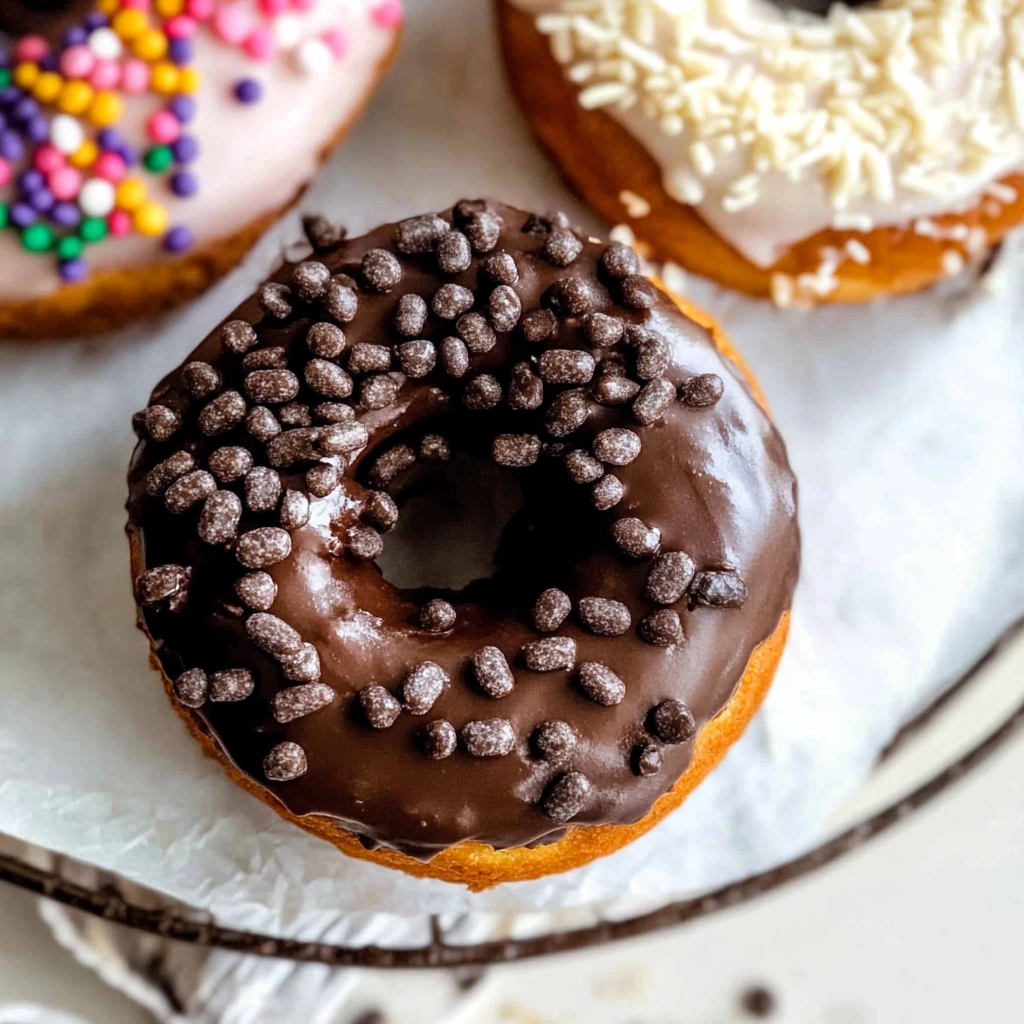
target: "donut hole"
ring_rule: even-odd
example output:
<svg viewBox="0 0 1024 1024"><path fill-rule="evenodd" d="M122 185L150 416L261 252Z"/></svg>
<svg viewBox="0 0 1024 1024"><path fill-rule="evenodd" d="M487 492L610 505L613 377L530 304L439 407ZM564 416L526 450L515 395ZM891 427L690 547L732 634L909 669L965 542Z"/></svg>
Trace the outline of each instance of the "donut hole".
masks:
<svg viewBox="0 0 1024 1024"><path fill-rule="evenodd" d="M837 0L770 0L773 5L785 11L795 11L824 17ZM852 8L866 5L873 0L847 0L846 6Z"/></svg>
<svg viewBox="0 0 1024 1024"><path fill-rule="evenodd" d="M448 463L417 467L401 477L400 486L390 489L401 511L397 526L386 537L384 550L377 562L386 580L396 587L411 590L427 587L442 590L459 591L473 582L494 576L499 547L508 523L524 504L524 496L513 472L484 459L456 451Z"/></svg>

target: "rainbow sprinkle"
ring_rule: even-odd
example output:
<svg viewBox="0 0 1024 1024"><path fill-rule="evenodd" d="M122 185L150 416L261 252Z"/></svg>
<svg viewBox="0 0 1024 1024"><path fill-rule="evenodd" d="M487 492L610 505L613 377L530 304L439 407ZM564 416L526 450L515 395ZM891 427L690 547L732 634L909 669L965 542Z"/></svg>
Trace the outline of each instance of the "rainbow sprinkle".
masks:
<svg viewBox="0 0 1024 1024"><path fill-rule="evenodd" d="M187 130L197 113L203 83L194 62L194 37L200 29L211 32L220 43L240 49L257 66L288 52L298 70L308 74L322 74L347 53L348 37L337 27L317 37L303 38L297 15L308 11L317 0L259 0L251 6L238 0L98 0L94 10L53 44L35 34L16 39L10 52L0 51L0 229L18 232L23 249L56 258L61 279L75 283L89 276L84 254L89 245L135 233L158 239L164 250L175 255L190 250L195 239L187 225L172 224L161 194L186 199L196 195L201 184L193 166L200 158L199 143ZM159 96L162 105L146 122L144 140L128 140L119 129L126 96L144 94ZM237 81L231 92L240 105L256 104L263 97L263 83L251 74ZM397 26L403 14L399 0L383 0L371 9L372 22L385 29Z"/></svg>

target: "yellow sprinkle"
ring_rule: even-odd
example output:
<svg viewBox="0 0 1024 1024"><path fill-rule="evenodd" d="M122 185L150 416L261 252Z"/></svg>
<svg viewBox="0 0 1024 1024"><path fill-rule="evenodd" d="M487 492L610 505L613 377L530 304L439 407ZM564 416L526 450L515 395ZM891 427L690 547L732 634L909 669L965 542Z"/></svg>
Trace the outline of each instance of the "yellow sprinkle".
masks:
<svg viewBox="0 0 1024 1024"><path fill-rule="evenodd" d="M105 91L97 93L89 108L87 116L92 123L100 127L105 127L113 124L120 119L122 112L122 101L117 94Z"/></svg>
<svg viewBox="0 0 1024 1024"><path fill-rule="evenodd" d="M133 45L134 52L137 57L150 63L160 60L166 55L168 47L168 41L164 33L157 29L147 29L136 38Z"/></svg>
<svg viewBox="0 0 1024 1024"><path fill-rule="evenodd" d="M111 16L115 14L120 9L120 0L99 0L98 9L101 13Z"/></svg>
<svg viewBox="0 0 1024 1024"><path fill-rule="evenodd" d="M158 14L164 18L170 18L181 14L184 9L184 0L156 0L155 7Z"/></svg>
<svg viewBox="0 0 1024 1024"><path fill-rule="evenodd" d="M130 212L142 207L146 200L146 186L140 179L128 177L124 179L117 187L115 194L115 202L117 207Z"/></svg>
<svg viewBox="0 0 1024 1024"><path fill-rule="evenodd" d="M166 95L178 92L180 74L177 66L169 62L160 62L153 67L151 75L151 87L155 92Z"/></svg>
<svg viewBox="0 0 1024 1024"><path fill-rule="evenodd" d="M75 168L84 169L90 167L95 161L99 152L97 143L89 138L69 157L69 161Z"/></svg>
<svg viewBox="0 0 1024 1024"><path fill-rule="evenodd" d="M148 20L144 11L133 9L119 11L112 19L111 26L117 35L129 42L141 35L148 27Z"/></svg>
<svg viewBox="0 0 1024 1024"><path fill-rule="evenodd" d="M81 115L88 109L94 98L94 92L91 86L83 81L72 81L65 83L57 99L57 106L61 112L72 115Z"/></svg>
<svg viewBox="0 0 1024 1024"><path fill-rule="evenodd" d="M186 67L179 70L178 87L177 91L184 94L192 94L199 90L201 82L201 74L195 69L190 67Z"/></svg>
<svg viewBox="0 0 1024 1024"><path fill-rule="evenodd" d="M32 88L32 93L36 100L42 103L53 103L57 98L61 90L63 83L61 76L55 72L46 72L39 75Z"/></svg>
<svg viewBox="0 0 1024 1024"><path fill-rule="evenodd" d="M14 82L20 89L31 89L40 75L40 68L34 63L26 62L16 66L13 77Z"/></svg>
<svg viewBox="0 0 1024 1024"><path fill-rule="evenodd" d="M162 234L167 228L169 220L168 214L165 208L157 203L147 202L136 210L133 216L133 224L136 230L143 235L154 236Z"/></svg>

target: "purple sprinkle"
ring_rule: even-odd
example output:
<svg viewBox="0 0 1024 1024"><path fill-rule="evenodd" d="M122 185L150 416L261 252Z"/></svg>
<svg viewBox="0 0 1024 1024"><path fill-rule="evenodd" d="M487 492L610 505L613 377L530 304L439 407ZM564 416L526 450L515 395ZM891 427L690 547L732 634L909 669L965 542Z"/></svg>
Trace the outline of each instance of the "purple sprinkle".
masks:
<svg viewBox="0 0 1024 1024"><path fill-rule="evenodd" d="M197 109L197 103L193 97L186 95L178 95L173 98L169 105L169 109L182 124L190 122L195 116Z"/></svg>
<svg viewBox="0 0 1024 1024"><path fill-rule="evenodd" d="M53 222L59 226L68 228L75 227L81 222L81 214L77 205L70 202L60 202L55 204L50 213L50 217Z"/></svg>
<svg viewBox="0 0 1024 1024"><path fill-rule="evenodd" d="M23 194L30 194L43 187L45 183L42 173L35 169L30 168L22 172L18 177L18 185Z"/></svg>
<svg viewBox="0 0 1024 1024"><path fill-rule="evenodd" d="M262 98L263 90L263 86L258 80L251 78L243 78L236 82L234 89L234 94L237 100L242 103L249 104L258 102Z"/></svg>
<svg viewBox="0 0 1024 1024"><path fill-rule="evenodd" d="M31 141L37 143L41 143L49 140L49 126L46 118L43 114L39 114L30 118L25 127L25 135Z"/></svg>
<svg viewBox="0 0 1024 1024"><path fill-rule="evenodd" d="M38 64L40 69L44 71L54 71L58 69L59 65L58 59L56 55L52 53L48 53L39 60Z"/></svg>
<svg viewBox="0 0 1024 1024"><path fill-rule="evenodd" d="M107 16L99 12L94 12L85 19L84 25L87 30L91 31L108 25L109 21Z"/></svg>
<svg viewBox="0 0 1024 1024"><path fill-rule="evenodd" d="M4 48L0 47L0 67L6 67L9 63L9 56L7 52Z"/></svg>
<svg viewBox="0 0 1024 1024"><path fill-rule="evenodd" d="M65 32L62 38L63 46L69 47L86 44L88 33L83 26L75 26Z"/></svg>
<svg viewBox="0 0 1024 1024"><path fill-rule="evenodd" d="M170 39L168 50L168 56L172 62L178 65L184 65L190 63L194 55L194 46L190 40L181 38Z"/></svg>
<svg viewBox="0 0 1024 1024"><path fill-rule="evenodd" d="M0 134L7 129L7 120L6 116L2 113L0 113Z"/></svg>
<svg viewBox="0 0 1024 1024"><path fill-rule="evenodd" d="M81 259L76 258L71 260L61 262L59 268L59 273L62 280L69 283L81 281L88 275L88 269L86 263Z"/></svg>
<svg viewBox="0 0 1024 1024"><path fill-rule="evenodd" d="M178 226L170 229L164 237L164 247L168 252L177 253L183 252L191 248L194 243L194 239L192 233L187 227L182 226Z"/></svg>
<svg viewBox="0 0 1024 1024"><path fill-rule="evenodd" d="M199 153L199 146L198 142L194 136L182 134L172 145L172 152L177 162L182 164L186 164L195 160Z"/></svg>
<svg viewBox="0 0 1024 1024"><path fill-rule="evenodd" d="M23 202L17 202L11 207L9 216L11 223L17 227L22 228L28 227L37 220L37 213L31 206Z"/></svg>
<svg viewBox="0 0 1024 1024"><path fill-rule="evenodd" d="M13 130L8 130L0 134L0 157L13 162L21 159L24 154L24 146L19 136Z"/></svg>
<svg viewBox="0 0 1024 1024"><path fill-rule="evenodd" d="M45 213L53 208L55 202L55 198L48 188L42 187L35 191L28 197L28 201L31 206L40 213Z"/></svg>
<svg viewBox="0 0 1024 1024"><path fill-rule="evenodd" d="M139 161L139 154L137 148L125 143L119 146L116 151L121 157L127 167L135 166Z"/></svg>
<svg viewBox="0 0 1024 1024"><path fill-rule="evenodd" d="M14 105L22 95L21 90L15 86L6 86L0 90L0 105L8 108Z"/></svg>
<svg viewBox="0 0 1024 1024"><path fill-rule="evenodd" d="M186 171L177 171L171 176L169 184L172 192L176 195L183 198L194 195L198 189L198 180L196 176L190 172Z"/></svg>
<svg viewBox="0 0 1024 1024"><path fill-rule="evenodd" d="M96 138L98 144L103 150L112 151L117 151L123 143L123 139L120 133L116 130L112 128L104 128L98 134Z"/></svg>
<svg viewBox="0 0 1024 1024"><path fill-rule="evenodd" d="M25 122L39 113L39 105L35 100L28 96L22 96L14 106L14 117L19 121Z"/></svg>

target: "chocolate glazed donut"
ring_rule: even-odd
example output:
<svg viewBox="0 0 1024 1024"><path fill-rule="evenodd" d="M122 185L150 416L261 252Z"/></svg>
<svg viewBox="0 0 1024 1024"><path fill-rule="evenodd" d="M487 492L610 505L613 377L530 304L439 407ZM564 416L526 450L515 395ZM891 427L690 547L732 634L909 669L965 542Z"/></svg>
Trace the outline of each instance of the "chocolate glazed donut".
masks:
<svg viewBox="0 0 1024 1024"><path fill-rule="evenodd" d="M478 887L565 869L621 846L674 807L739 734L765 692L781 650L800 556L793 479L781 440L735 365L721 354L699 313L686 311L642 275L633 250L582 236L560 215L539 218L490 201L463 201L450 211L387 225L359 239L339 241L322 221L312 225L315 259L285 267L160 384L135 423L140 437L130 471L129 527L140 619L179 711L232 777L285 815L353 855ZM525 500L502 532L493 576L458 591L397 589L375 565L411 485L422 487L452 454L494 461L514 474Z"/></svg>

